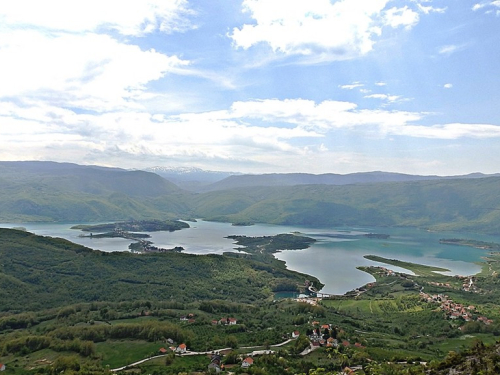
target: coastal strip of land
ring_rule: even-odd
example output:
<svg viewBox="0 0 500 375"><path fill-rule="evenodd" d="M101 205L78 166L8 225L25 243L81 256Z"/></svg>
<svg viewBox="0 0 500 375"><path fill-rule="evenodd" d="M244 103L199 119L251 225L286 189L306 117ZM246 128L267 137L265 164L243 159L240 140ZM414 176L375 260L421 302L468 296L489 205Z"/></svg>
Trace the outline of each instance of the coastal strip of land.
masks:
<svg viewBox="0 0 500 375"><path fill-rule="evenodd" d="M438 272L449 272L449 269L437 267L418 264L394 259L390 259L374 255L365 255L364 258L370 260L403 268L413 272L416 276L430 276L434 275Z"/></svg>

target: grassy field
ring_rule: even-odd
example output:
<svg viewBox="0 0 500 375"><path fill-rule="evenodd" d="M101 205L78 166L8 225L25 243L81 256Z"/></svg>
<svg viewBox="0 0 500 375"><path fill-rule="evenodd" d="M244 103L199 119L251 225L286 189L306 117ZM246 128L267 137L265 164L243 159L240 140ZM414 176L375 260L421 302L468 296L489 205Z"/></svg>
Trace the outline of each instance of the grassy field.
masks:
<svg viewBox="0 0 500 375"><path fill-rule="evenodd" d="M325 300L321 303L328 307L333 308L340 312L348 314L357 313L372 315L376 315L388 313L405 313L422 311L423 307L416 302L415 298L408 298L404 293L400 293L394 297L396 298L378 299L370 299L362 300L364 299L352 300Z"/></svg>
<svg viewBox="0 0 500 375"><path fill-rule="evenodd" d="M486 334L477 333L470 335L463 335L459 337L440 341L433 345L429 345L429 349L438 351L442 353L447 353L450 351L460 351L464 349L472 346L475 341L480 340L486 344L492 344L496 342L496 339L490 335Z"/></svg>
<svg viewBox="0 0 500 375"><path fill-rule="evenodd" d="M96 351L98 355L102 355L103 360L102 361L103 366L108 366L111 368L117 368L146 358L152 355L159 355L158 351L161 347L165 347L167 344L147 342L148 341L133 341L129 340L123 341L109 341L96 344Z"/></svg>
<svg viewBox="0 0 500 375"><path fill-rule="evenodd" d="M195 368L198 371L206 371L209 364L210 360L209 356L203 355L198 356L191 356L175 357L174 361L170 364L166 366L165 358L159 358L148 361L138 366L141 368L141 373L146 374L151 374L155 372L155 370L159 370L163 373L172 374L177 374L181 373L185 371L193 371Z"/></svg>

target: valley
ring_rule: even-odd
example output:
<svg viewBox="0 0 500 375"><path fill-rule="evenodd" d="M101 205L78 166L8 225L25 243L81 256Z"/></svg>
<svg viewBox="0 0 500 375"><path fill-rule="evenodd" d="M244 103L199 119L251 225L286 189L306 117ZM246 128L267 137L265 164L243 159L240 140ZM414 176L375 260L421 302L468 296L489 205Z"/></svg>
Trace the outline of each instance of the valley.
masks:
<svg viewBox="0 0 500 375"><path fill-rule="evenodd" d="M500 264L497 210L500 204L493 191L498 177L451 179L422 179L348 185L307 185L242 187L198 193L183 190L151 173L69 165L51 164L47 171L35 162L19 173L18 165L0 165L13 176L2 179L0 245L0 358L7 374L105 373L127 371L143 374L197 374L212 371L258 374L338 374L347 367L358 374L443 374L451 368L462 368L465 374L482 360L495 372L495 343L500 333L500 295L498 291ZM131 241L139 248L129 251ZM481 201L473 198L480 191Z"/></svg>

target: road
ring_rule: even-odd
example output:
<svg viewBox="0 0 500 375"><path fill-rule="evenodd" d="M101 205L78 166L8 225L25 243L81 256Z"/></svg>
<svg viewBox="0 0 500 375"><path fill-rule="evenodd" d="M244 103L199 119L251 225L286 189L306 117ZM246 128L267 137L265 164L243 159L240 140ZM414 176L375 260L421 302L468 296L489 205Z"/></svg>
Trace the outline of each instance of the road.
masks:
<svg viewBox="0 0 500 375"><path fill-rule="evenodd" d="M138 361L115 369L110 369L110 371L115 372L121 371L125 369L133 367L153 359L164 357L169 354L161 354ZM177 354L183 356L202 355L206 355L222 351L230 350L233 348L225 348L221 349L202 352L195 352L189 351L180 354L176 353ZM287 344L294 339L290 339L278 344L270 345L270 347L280 347ZM251 347L243 347L240 349L252 349L259 348L262 346L255 346ZM305 353L300 355L307 355Z"/></svg>

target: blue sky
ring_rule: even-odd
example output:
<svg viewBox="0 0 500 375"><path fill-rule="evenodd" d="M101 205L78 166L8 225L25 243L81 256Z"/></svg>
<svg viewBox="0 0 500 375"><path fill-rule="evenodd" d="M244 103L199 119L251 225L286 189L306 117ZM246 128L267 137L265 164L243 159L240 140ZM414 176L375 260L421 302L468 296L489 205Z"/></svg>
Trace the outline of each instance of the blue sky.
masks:
<svg viewBox="0 0 500 375"><path fill-rule="evenodd" d="M206 169L258 173L283 172L342 173L379 170L417 174L455 175L475 172L500 173L500 1L496 0L237 0L132 0L125 2L114 0L19 0L0 3L0 160L49 160L132 168L160 166L192 166Z"/></svg>

